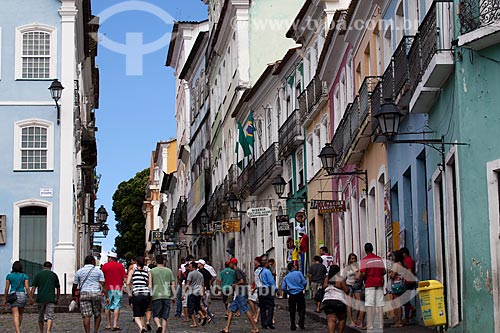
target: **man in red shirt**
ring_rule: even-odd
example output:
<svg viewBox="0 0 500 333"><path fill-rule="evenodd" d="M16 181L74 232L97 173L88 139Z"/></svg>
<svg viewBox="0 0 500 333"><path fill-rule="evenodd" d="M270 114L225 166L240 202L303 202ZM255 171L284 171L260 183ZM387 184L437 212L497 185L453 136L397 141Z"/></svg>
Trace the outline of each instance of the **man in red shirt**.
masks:
<svg viewBox="0 0 500 333"><path fill-rule="evenodd" d="M385 304L384 299L384 276L386 272L385 266L383 261L380 257L373 254L373 245L370 243L366 243L364 247L365 248L366 256L361 261L360 270L357 277L358 279L363 277L365 282L365 305L367 309L367 329L372 331L375 315L375 311L378 310L379 328L383 328L383 308Z"/></svg>
<svg viewBox="0 0 500 333"><path fill-rule="evenodd" d="M403 262L406 269L410 271L412 275L416 279L412 280L406 277L405 282L406 286L406 290L415 290L417 286L417 281L415 267L415 263L410 254L408 248L404 247L401 249L403 256ZM405 312L405 318L404 323L408 325L410 318L416 317L416 308L412 303L411 305L411 300L404 304Z"/></svg>
<svg viewBox="0 0 500 333"><path fill-rule="evenodd" d="M111 251L107 253L108 261L107 263L103 265L102 269L105 279L106 290L108 290L109 302L105 306L105 314L107 322L106 329L121 330L118 326L119 311L120 311L123 292L123 286L126 279L126 274L124 266L117 262L117 254ZM111 311L113 311L113 326L111 326Z"/></svg>

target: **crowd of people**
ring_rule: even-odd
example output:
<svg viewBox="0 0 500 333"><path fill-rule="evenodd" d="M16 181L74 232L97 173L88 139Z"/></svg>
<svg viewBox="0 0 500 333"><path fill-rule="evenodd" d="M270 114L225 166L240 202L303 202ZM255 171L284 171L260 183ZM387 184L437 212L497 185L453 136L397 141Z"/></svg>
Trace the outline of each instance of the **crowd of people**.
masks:
<svg viewBox="0 0 500 333"><path fill-rule="evenodd" d="M95 333L99 330L103 311L106 322L105 330L122 331L118 324L123 294L128 293L134 321L140 333L152 331L151 318L155 324L157 333L166 333L171 307L175 306L175 317L182 318L190 328L207 325L215 317L210 308L213 293L221 295L224 304L226 325L220 332L228 333L234 316L246 316L252 333L259 333L259 326L264 329L275 329L274 307L277 290L275 260L264 255L255 258L253 272L245 272L239 268L237 258L232 258L225 263L225 267L218 274L206 258L196 260L191 254L182 260L175 274L166 264L164 255L157 255L152 265L147 265L143 256L134 259L127 269L118 261L116 253L108 252L108 262L100 267L96 266L96 259L90 255L85 258L83 267L75 273L71 297L79 307L85 332L90 333L92 316ZM328 333L343 332L347 324L362 329L374 329L374 324L383 325L383 308L385 304L385 290L386 266L382 259L373 253L373 245L367 242L364 247L366 256L359 261L357 255L352 252L348 257L347 265L341 270L329 253L327 247L321 247L319 255L314 256L306 277L295 260L287 264L287 272L281 284L282 293L288 300L291 331L305 328L306 294L315 301L315 312L325 312L328 323ZM40 333L51 332L55 306L60 299L60 284L50 262L44 262L42 271L35 275L30 289L27 275L23 273L21 262L16 261L6 278L5 303L11 307L15 332L20 333L24 309L27 304L37 303L39 313L38 320ZM387 275L390 280L388 290L391 295L396 321L392 327L403 327L415 313L416 309L409 301L402 305L401 295L416 288L415 265L406 247L389 255L395 257Z"/></svg>

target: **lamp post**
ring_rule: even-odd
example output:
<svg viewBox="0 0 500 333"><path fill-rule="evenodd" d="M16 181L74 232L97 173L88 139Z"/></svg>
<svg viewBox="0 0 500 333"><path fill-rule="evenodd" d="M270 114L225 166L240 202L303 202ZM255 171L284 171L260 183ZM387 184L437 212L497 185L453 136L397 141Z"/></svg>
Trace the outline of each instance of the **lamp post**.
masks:
<svg viewBox="0 0 500 333"><path fill-rule="evenodd" d="M368 182L367 170L358 170L343 172L335 172L337 164L338 154L335 150L330 143L326 143L318 156L321 160L323 168L329 176L346 176L353 175L365 182L365 192L367 192Z"/></svg>
<svg viewBox="0 0 500 333"><path fill-rule="evenodd" d="M55 103L57 111L57 123L59 126L60 122L60 106L58 102L61 97L62 93L62 91L64 88L58 79L54 79L48 89L50 90L51 96Z"/></svg>
<svg viewBox="0 0 500 333"><path fill-rule="evenodd" d="M187 223L183 223L180 227L180 229L183 234L183 235L194 236L208 236L202 233L193 233L189 234L188 235L187 230L189 226ZM202 226L206 226L209 222L210 221L210 217L207 213L206 211L202 211L199 217Z"/></svg>
<svg viewBox="0 0 500 333"><path fill-rule="evenodd" d="M274 188L275 192L279 198L283 199L285 198L287 198L282 196L285 190L286 184L287 184L283 177L280 175L278 175L274 180L272 184Z"/></svg>
<svg viewBox="0 0 500 333"><path fill-rule="evenodd" d="M389 144L422 144L435 150L441 155L441 166L445 166L445 145L468 145L467 143L451 142L444 142L444 136L438 139L404 139L406 140L395 139L396 136L401 135L409 135L424 134L427 132L417 133L403 133L399 132L400 121L403 115L395 104L391 101L387 99L380 107L380 109L373 116L378 120L381 131L381 135L387 139Z"/></svg>

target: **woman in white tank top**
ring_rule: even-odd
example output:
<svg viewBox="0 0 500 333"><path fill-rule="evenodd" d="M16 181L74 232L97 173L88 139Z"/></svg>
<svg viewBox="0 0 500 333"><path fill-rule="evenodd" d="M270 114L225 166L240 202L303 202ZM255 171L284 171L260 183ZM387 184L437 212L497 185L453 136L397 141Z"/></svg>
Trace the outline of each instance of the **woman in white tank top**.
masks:
<svg viewBox="0 0 500 333"><path fill-rule="evenodd" d="M339 273L340 269L338 265L331 265L328 275L325 279L323 285L325 292L322 304L324 310L327 317L328 325L328 333L334 333L337 327L339 333L344 333L347 315L346 296L349 292L349 288L344 279Z"/></svg>

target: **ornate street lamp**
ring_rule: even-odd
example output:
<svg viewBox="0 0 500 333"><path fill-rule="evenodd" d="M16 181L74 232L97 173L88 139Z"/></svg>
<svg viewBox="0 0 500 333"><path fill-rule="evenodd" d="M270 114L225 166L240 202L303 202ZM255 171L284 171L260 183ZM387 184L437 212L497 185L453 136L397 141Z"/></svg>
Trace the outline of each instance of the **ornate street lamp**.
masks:
<svg viewBox="0 0 500 333"><path fill-rule="evenodd" d="M239 201L239 200L233 192L230 192L227 197L227 201L229 205L231 210L236 211L237 209L237 205Z"/></svg>
<svg viewBox="0 0 500 333"><path fill-rule="evenodd" d="M106 222L107 220L108 214L106 210L102 204L98 209L96 213L97 217L96 218L99 223L102 222Z"/></svg>
<svg viewBox="0 0 500 333"><path fill-rule="evenodd" d="M338 155L334 148L332 147L330 143L327 142L323 148L318 156L321 160L323 168L328 174L332 174L334 172L336 160L337 160Z"/></svg>
<svg viewBox="0 0 500 333"><path fill-rule="evenodd" d="M398 107L393 103L391 99L385 99L385 102L381 105L379 110L374 115L378 122L381 130L381 134L387 138L388 140L392 140L398 133L399 129L400 121L403 115L400 111Z"/></svg>
<svg viewBox="0 0 500 333"><path fill-rule="evenodd" d="M62 92L64 88L58 79L54 79L51 85L48 89L50 90L52 99L56 102L55 103L57 111L57 124L60 124L60 107L58 103L59 99L61 98Z"/></svg>
<svg viewBox="0 0 500 333"><path fill-rule="evenodd" d="M279 198L283 198L282 196L285 190L285 188L287 184L283 177L280 175L278 175L274 180L272 184L274 188L275 192Z"/></svg>

